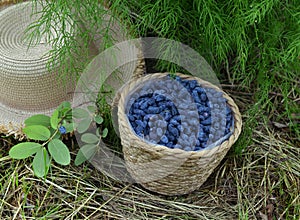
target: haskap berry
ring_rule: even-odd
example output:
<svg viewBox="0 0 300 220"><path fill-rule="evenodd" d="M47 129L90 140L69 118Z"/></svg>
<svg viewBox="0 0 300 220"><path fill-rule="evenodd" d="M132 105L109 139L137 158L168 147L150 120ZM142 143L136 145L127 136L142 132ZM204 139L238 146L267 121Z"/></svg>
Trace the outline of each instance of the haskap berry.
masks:
<svg viewBox="0 0 300 220"><path fill-rule="evenodd" d="M225 98L223 98L223 93L211 88L205 88L200 86L196 80L184 80L178 76L174 78L170 75L162 80L157 82L145 83L145 85L134 92L134 98L130 97L127 114L129 122L136 134L147 141L174 149L181 149L187 151L198 151L207 148L217 141L223 138L224 140L228 139L233 129L234 120L232 111L229 107ZM192 98L192 100L188 99L187 92ZM191 108L194 103L195 109ZM182 114L178 113L181 108ZM197 118L192 116L196 114Z"/></svg>

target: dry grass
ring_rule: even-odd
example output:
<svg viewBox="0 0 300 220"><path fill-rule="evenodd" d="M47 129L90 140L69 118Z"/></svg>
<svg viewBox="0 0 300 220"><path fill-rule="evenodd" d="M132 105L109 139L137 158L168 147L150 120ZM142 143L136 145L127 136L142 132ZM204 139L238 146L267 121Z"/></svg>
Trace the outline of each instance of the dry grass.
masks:
<svg viewBox="0 0 300 220"><path fill-rule="evenodd" d="M13 161L6 155L11 144L2 139L0 151L0 219L7 219L219 219L258 219L262 220L281 219L291 219L296 220L300 219L300 164L299 160L300 150L298 140L291 142L288 133L278 130L262 120L259 130L254 131L252 138L254 142L240 155L235 155L232 150L226 157L205 184L197 191L188 195L176 197L169 197L153 194L143 189L138 185L128 185L116 182L98 171L88 164L78 167L73 166L63 167L53 166L51 173L45 181L34 177L29 161ZM248 93L234 97L243 112L247 107Z"/></svg>

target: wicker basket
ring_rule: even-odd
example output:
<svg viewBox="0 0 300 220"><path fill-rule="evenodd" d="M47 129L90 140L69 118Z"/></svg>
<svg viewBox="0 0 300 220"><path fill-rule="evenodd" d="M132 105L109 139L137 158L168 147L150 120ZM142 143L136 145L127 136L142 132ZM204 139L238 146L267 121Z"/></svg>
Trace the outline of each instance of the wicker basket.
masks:
<svg viewBox="0 0 300 220"><path fill-rule="evenodd" d="M240 113L237 106L231 98L219 88L210 83L197 78L177 73L182 79L193 80L197 80L198 84L205 88L212 88L223 93L223 97L227 100L227 105L232 109L234 120L234 128L230 137L219 145L209 149L205 149L201 151L186 151L179 149L171 149L164 146L151 143L139 137L132 128L126 114L126 109L127 103L132 94L146 82L159 81L168 74L166 73L151 74L132 80L125 84L115 98L117 106L114 110L118 117L118 128L120 133L121 141L123 148L124 157L126 164L128 170L134 179L148 190L166 195L177 195L190 193L201 186L207 179L224 157L230 148L237 139L241 131L242 122Z"/></svg>

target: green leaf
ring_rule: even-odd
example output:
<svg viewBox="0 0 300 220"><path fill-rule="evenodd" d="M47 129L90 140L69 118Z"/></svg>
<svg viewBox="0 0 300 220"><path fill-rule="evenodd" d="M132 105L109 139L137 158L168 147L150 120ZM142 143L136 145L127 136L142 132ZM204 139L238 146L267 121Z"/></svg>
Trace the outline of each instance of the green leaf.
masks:
<svg viewBox="0 0 300 220"><path fill-rule="evenodd" d="M85 142L86 143L91 144L98 143L99 141L99 137L98 137L95 135L91 133L86 133L81 136L81 141Z"/></svg>
<svg viewBox="0 0 300 220"><path fill-rule="evenodd" d="M59 121L59 111L57 108L53 113L50 120L51 124L51 126L53 129L57 129Z"/></svg>
<svg viewBox="0 0 300 220"><path fill-rule="evenodd" d="M87 108L91 113L95 113L97 110L98 109L94 106L88 106Z"/></svg>
<svg viewBox="0 0 300 220"><path fill-rule="evenodd" d="M63 117L72 116L72 109L70 108L65 108L61 110L60 111L60 112L62 116Z"/></svg>
<svg viewBox="0 0 300 220"><path fill-rule="evenodd" d="M23 131L29 139L37 140L46 141L50 138L51 134L50 130L47 127L39 125L34 125L30 126L23 128Z"/></svg>
<svg viewBox="0 0 300 220"><path fill-rule="evenodd" d="M53 158L56 163L63 165L68 165L70 162L70 153L68 148L67 147L61 140L57 139L54 139L48 143L48 148L49 152Z"/></svg>
<svg viewBox="0 0 300 220"><path fill-rule="evenodd" d="M61 109L67 108L71 109L71 105L70 102L66 101L65 101L61 103L58 108Z"/></svg>
<svg viewBox="0 0 300 220"><path fill-rule="evenodd" d="M103 117L99 116L101 115L96 115L94 118L95 122L98 124L102 124L104 120Z"/></svg>
<svg viewBox="0 0 300 220"><path fill-rule="evenodd" d="M51 126L50 130L51 134L51 138L54 139L59 139L61 137L61 133L59 132L57 132L57 130L52 128ZM55 136L54 134L55 132Z"/></svg>
<svg viewBox="0 0 300 220"><path fill-rule="evenodd" d="M86 110L79 108L75 108L74 110L73 108L72 114L74 118L89 118L90 116L90 115Z"/></svg>
<svg viewBox="0 0 300 220"><path fill-rule="evenodd" d="M75 160L75 164L76 166L80 165L87 160L89 160L95 153L97 149L97 145L89 144L85 144L87 145L83 145L78 152L78 154L76 156Z"/></svg>
<svg viewBox="0 0 300 220"><path fill-rule="evenodd" d="M27 142L25 143L20 143L11 148L9 152L9 156L14 159L24 159L34 154L40 149L42 148L42 145L38 143Z"/></svg>
<svg viewBox="0 0 300 220"><path fill-rule="evenodd" d="M75 123L67 123L66 125L65 123L66 132L69 133L75 130L76 126L75 128Z"/></svg>
<svg viewBox="0 0 300 220"><path fill-rule="evenodd" d="M108 133L108 130L109 129L105 128L102 133L102 137L104 138L107 137Z"/></svg>
<svg viewBox="0 0 300 220"><path fill-rule="evenodd" d="M90 118L86 118L86 119L81 120L78 125L77 127L77 131L80 133L82 133L86 131L87 131L90 126L91 122L91 119Z"/></svg>
<svg viewBox="0 0 300 220"><path fill-rule="evenodd" d="M100 139L100 132L101 128L99 126L96 130L96 137L97 135Z"/></svg>
<svg viewBox="0 0 300 220"><path fill-rule="evenodd" d="M32 164L34 172L36 176L42 178L40 177L44 177L47 175L50 165L50 160L49 155L46 149L44 148L40 148L36 154L33 160L33 164Z"/></svg>
<svg viewBox="0 0 300 220"><path fill-rule="evenodd" d="M35 115L34 115L30 117L25 120L25 124L26 126L37 125L41 125L47 127L51 126L50 125L50 117L45 115L39 114Z"/></svg>

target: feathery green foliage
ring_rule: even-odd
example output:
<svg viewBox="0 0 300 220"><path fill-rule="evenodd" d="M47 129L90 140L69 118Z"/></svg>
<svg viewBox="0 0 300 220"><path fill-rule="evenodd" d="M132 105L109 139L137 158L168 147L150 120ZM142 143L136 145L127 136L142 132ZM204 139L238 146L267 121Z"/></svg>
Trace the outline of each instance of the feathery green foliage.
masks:
<svg viewBox="0 0 300 220"><path fill-rule="evenodd" d="M290 126L291 132L299 138L299 125L295 117L299 117L300 107L299 99L300 95L300 12L300 4L296 1L263 0L245 1L232 0L228 1L200 0L189 1L169 0L143 0L131 8L137 15L136 24L141 35L149 34L179 41L188 45L200 53L212 66L221 80L225 80L231 83L246 87L255 92L254 100L255 106L248 110L249 116L245 130L254 130L257 123L252 123L263 114L269 114L269 120L276 121L282 121ZM156 68L161 71L183 71L175 65L161 60ZM249 145L249 140L242 145ZM269 113L276 111L274 115ZM249 138L249 134L244 133Z"/></svg>
<svg viewBox="0 0 300 220"><path fill-rule="evenodd" d="M32 46L39 39L41 35L47 36L47 41L52 45L53 49L49 52L52 59L49 63L49 68L51 68L59 63L62 68L61 71L61 76L65 79L69 72L75 72L79 74L96 54L113 45L114 40L111 34L111 28L109 24L111 23L115 16L111 11L107 10L104 1L85 0L84 2L80 0L60 0L54 1L48 0L44 1L38 0L34 0L34 12L42 16L38 20L30 25L27 29L27 33L26 38L30 41ZM128 14L124 8L117 1L109 7L115 9L122 10L122 15L118 16L118 19L122 19L126 25L126 19L124 19ZM37 10L37 4L42 4L43 10ZM99 39L101 39L101 45L95 45L95 42Z"/></svg>
<svg viewBox="0 0 300 220"><path fill-rule="evenodd" d="M299 138L300 130L298 120L300 109L299 105L300 63L300 6L298 1L260 0L247 1L233 0L226 1L222 0L217 1L213 0L138 0L134 1L124 0L115 0L110 2L109 6L114 15L132 28L131 32L144 36L156 36L176 40L188 45L201 54L211 65L221 80L227 82L248 88L246 92L251 90L255 94L253 98L254 106L248 110L248 119L245 123L248 127L249 133L254 130L257 123L252 123L253 120L259 120L261 114L267 113L269 121L279 121L289 126L292 134ZM97 28L101 26L102 18L107 12L101 5L105 1L56 0L58 1L47 1L42 18L31 29L36 33L49 32L50 21L59 17L60 22L67 22L71 20L72 29L76 29L80 38L75 38L63 29L61 39L54 39L54 51L63 63L68 63L70 67L76 66L76 55L82 54L80 43L86 48ZM163 61L159 61L156 67L158 71L186 72L174 64ZM111 38L107 31L101 31L104 40L103 48L110 46ZM83 18L88 27L83 28L80 19ZM244 148L250 142L244 142ZM42 30L43 25L45 23L46 29ZM167 49L161 52L169 53ZM79 43L77 39L82 39ZM64 45L60 47L62 41Z"/></svg>

